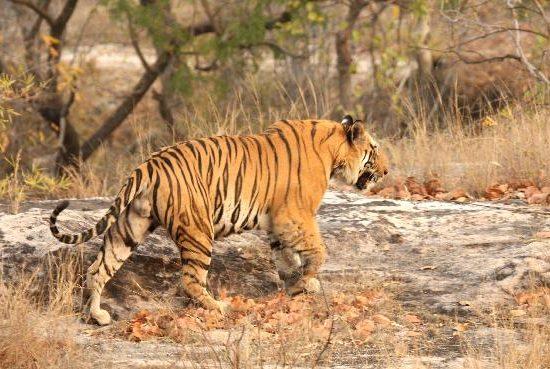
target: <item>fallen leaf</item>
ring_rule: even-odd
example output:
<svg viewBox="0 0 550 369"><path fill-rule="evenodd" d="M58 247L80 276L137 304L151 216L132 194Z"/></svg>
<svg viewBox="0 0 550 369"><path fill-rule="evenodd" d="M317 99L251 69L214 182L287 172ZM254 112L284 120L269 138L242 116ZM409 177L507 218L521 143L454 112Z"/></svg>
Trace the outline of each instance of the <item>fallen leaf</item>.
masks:
<svg viewBox="0 0 550 369"><path fill-rule="evenodd" d="M519 309L512 309L514 310L510 310L510 315L513 317L520 317L526 315L526 311Z"/></svg>
<svg viewBox="0 0 550 369"><path fill-rule="evenodd" d="M382 326L387 326L391 324L392 322L389 318L381 314L375 314L374 316L373 314L372 320L376 323Z"/></svg>
<svg viewBox="0 0 550 369"><path fill-rule="evenodd" d="M535 233L534 237L537 238L541 239L545 239L550 238L550 231L542 231Z"/></svg>
<svg viewBox="0 0 550 369"><path fill-rule="evenodd" d="M467 199L472 197L464 190L462 189L455 189L445 194L443 200L447 201L451 201L456 200L462 198Z"/></svg>
<svg viewBox="0 0 550 369"><path fill-rule="evenodd" d="M441 193L446 192L444 188L442 186L439 180L440 179L435 178L429 180L424 183L426 190L429 195L434 196L438 193Z"/></svg>
<svg viewBox="0 0 550 369"><path fill-rule="evenodd" d="M310 329L312 337L313 337L318 340L325 340L330 333L332 323L331 321L327 319L322 323L315 322Z"/></svg>
<svg viewBox="0 0 550 369"><path fill-rule="evenodd" d="M421 332L413 331L407 331L406 335L409 337L418 337L422 335L422 333Z"/></svg>
<svg viewBox="0 0 550 369"><path fill-rule="evenodd" d="M404 317L404 319L408 322L412 324L419 324L422 322L420 318L418 316L410 314L406 314Z"/></svg>
<svg viewBox="0 0 550 369"><path fill-rule="evenodd" d="M396 190L394 186L390 186L384 188L376 194L385 198L394 198L396 195Z"/></svg>
<svg viewBox="0 0 550 369"><path fill-rule="evenodd" d="M540 194L542 192L535 186L528 186L530 187L526 187L523 191L525 195L526 198L530 198L532 196L536 194Z"/></svg>
<svg viewBox="0 0 550 369"><path fill-rule="evenodd" d="M453 326L453 330L457 332L465 332L468 328L468 323L457 323Z"/></svg>
<svg viewBox="0 0 550 369"><path fill-rule="evenodd" d="M358 308L352 307L350 309L345 312L342 316L346 322L351 323L355 322L361 315L357 309Z"/></svg>
<svg viewBox="0 0 550 369"><path fill-rule="evenodd" d="M428 194L425 187L419 183L418 183L414 177L408 177L405 182L405 185L410 193L412 194L411 198L416 195L421 197L421 199Z"/></svg>
<svg viewBox="0 0 550 369"><path fill-rule="evenodd" d="M550 204L550 194L542 193L537 193L532 195L527 199L527 200L529 204L533 204L542 205Z"/></svg>
<svg viewBox="0 0 550 369"><path fill-rule="evenodd" d="M437 266L429 265L425 265L427 266L423 266L419 269L422 270L433 270L437 268Z"/></svg>
<svg viewBox="0 0 550 369"><path fill-rule="evenodd" d="M462 300L457 303L461 306L472 306L472 302L467 300Z"/></svg>
<svg viewBox="0 0 550 369"><path fill-rule="evenodd" d="M416 201L421 201L425 199L425 196L420 194L412 194L411 196L411 200Z"/></svg>
<svg viewBox="0 0 550 369"><path fill-rule="evenodd" d="M357 323L355 331L355 333L359 338L364 339L368 338L371 335L375 328L375 322L369 319L364 319Z"/></svg>
<svg viewBox="0 0 550 369"><path fill-rule="evenodd" d="M230 305L231 309L236 312L245 312L254 307L255 303L254 300L250 299L246 299L240 296L235 296L231 298Z"/></svg>
<svg viewBox="0 0 550 369"><path fill-rule="evenodd" d="M504 191L500 188L497 186L492 186L485 189L484 197L488 199L489 200L494 200L499 199L504 196Z"/></svg>

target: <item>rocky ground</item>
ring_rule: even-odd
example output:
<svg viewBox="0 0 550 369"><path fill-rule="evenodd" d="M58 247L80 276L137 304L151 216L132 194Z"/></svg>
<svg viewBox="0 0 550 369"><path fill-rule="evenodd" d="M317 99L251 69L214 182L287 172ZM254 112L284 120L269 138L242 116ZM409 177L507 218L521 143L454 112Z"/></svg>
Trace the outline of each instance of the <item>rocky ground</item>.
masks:
<svg viewBox="0 0 550 369"><path fill-rule="evenodd" d="M328 367L463 368L475 360L491 368L492 353L504 343L520 349L529 345L525 332L529 326L548 327L548 306L537 316L529 311L535 292L550 286L550 240L545 232L550 230L549 208L527 206L519 202L509 204L485 202L458 203L429 201L416 202L367 198L354 193L328 192L319 213L319 223L327 244L329 258L320 275L328 299L326 316L342 314L342 321L351 323L310 345L300 343L303 352L295 354L293 361L258 352L258 338L250 319L248 325L217 326L201 334L201 338L181 340L157 334L146 339L126 334L138 311L179 310L185 301L178 287L179 275L178 256L172 243L159 231L149 237L115 277L105 293L104 303L118 322L113 327L99 328L70 320L76 327L76 340L94 356L98 367L235 367L235 360L254 366L277 367L314 364ZM278 276L271 262L265 233L249 232L230 237L216 244L209 287L217 293L243 296L265 302L267 307L279 288ZM42 270L48 255L66 255L67 245L60 244L50 235L47 220L55 202L40 201L23 203L19 214L11 215L0 205L0 248L4 280L12 280L21 275L21 270ZM109 203L108 199L98 198L74 201L58 222L73 231L82 230L101 217ZM350 302L363 315L356 317L342 307L345 293L378 298L382 303L364 303L358 298ZM84 264L88 266L102 241L98 239L72 249L84 256ZM291 340L299 336L289 335L285 345L271 336L265 339L273 350L290 352ZM513 320L510 325L494 322L495 310ZM315 307L310 319L321 319ZM280 304L293 304L288 298ZM343 332L350 331L348 340Z"/></svg>

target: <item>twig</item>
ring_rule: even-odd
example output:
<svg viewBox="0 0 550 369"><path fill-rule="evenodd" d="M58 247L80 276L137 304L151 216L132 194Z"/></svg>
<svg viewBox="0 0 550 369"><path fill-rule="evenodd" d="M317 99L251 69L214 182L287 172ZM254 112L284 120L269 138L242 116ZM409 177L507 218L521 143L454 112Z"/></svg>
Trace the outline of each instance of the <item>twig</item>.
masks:
<svg viewBox="0 0 550 369"><path fill-rule="evenodd" d="M128 27L131 43L142 65L146 71L150 73L151 72L151 68L145 58L140 47L138 39L134 28L129 13L127 17L128 23Z"/></svg>
<svg viewBox="0 0 550 369"><path fill-rule="evenodd" d="M29 1L23 0L8 0L13 3L24 6L32 10L33 11L48 23L51 28L55 24L55 20L44 10L40 8L35 4Z"/></svg>
<svg viewBox="0 0 550 369"><path fill-rule="evenodd" d="M326 295L326 293L321 278L319 278L322 294L326 309L327 309L327 313L330 314L331 320L331 326L326 340L321 350L318 354L315 360L312 364L312 368L316 368L320 361L323 355L326 351L328 348L330 344L334 329L334 314L330 311L330 307L327 300Z"/></svg>
<svg viewBox="0 0 550 369"><path fill-rule="evenodd" d="M516 30L515 32L510 31L510 33L513 38L515 42L516 47L516 51L520 58L520 60L524 65L532 76L541 81L547 85L550 85L550 80L545 76L543 72L536 67L530 62L525 54L521 45L521 39L520 32ZM514 6L515 0L507 0L507 5L511 12L515 29L519 29L519 22L517 18L516 13Z"/></svg>

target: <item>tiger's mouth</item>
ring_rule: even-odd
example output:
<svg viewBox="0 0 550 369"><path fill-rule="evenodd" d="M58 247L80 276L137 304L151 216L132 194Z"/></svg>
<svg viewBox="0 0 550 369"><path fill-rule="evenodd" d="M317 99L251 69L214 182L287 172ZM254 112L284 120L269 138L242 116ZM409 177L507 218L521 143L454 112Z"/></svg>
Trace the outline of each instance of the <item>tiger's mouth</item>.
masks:
<svg viewBox="0 0 550 369"><path fill-rule="evenodd" d="M380 177L374 172L366 171L359 177L355 185L357 189L362 190L366 188L369 183L374 183L378 181L381 177Z"/></svg>

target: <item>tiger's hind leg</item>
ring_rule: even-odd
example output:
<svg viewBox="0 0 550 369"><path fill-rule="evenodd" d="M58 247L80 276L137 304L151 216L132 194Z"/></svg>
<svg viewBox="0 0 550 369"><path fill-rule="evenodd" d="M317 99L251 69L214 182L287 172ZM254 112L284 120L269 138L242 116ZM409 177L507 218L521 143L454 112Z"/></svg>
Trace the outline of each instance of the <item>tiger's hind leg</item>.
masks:
<svg viewBox="0 0 550 369"><path fill-rule="evenodd" d="M208 270L210 265L213 241L213 229L210 223L207 221L208 217L199 215L197 219L203 220L197 224L189 224L187 215L181 215L179 219L185 218L187 225L179 223L174 226L174 231L172 237L181 252L183 289L188 296L196 303L207 309L220 311L223 314L230 310L228 304L222 301L216 300L208 291L206 287Z"/></svg>
<svg viewBox="0 0 550 369"><path fill-rule="evenodd" d="M101 294L105 285L113 276L135 249L139 243L143 241L154 225L151 215L151 207L148 200L137 198L132 203L118 218L116 222L109 228L104 237L104 244L95 261L88 269L87 274L87 287L90 293L89 306L89 311L90 317L96 321L99 325L106 325L111 322L111 318L108 312L100 307L100 302Z"/></svg>

